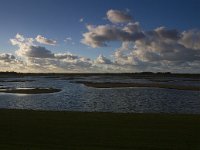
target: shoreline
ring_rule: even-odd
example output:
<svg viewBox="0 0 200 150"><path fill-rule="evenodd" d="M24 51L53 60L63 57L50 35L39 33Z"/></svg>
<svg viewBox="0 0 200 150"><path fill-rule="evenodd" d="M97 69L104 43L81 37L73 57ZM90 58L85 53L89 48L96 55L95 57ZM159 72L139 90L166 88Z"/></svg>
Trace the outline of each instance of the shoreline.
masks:
<svg viewBox="0 0 200 150"><path fill-rule="evenodd" d="M52 149L69 149L92 150L109 150L124 149L149 150L153 149L158 150L199 150L200 146L200 115L192 114L154 114L148 113L144 114L136 113L123 113L101 112L81 112L34 110L10 109L0 109L0 149L15 149L26 150L45 149L43 150Z"/></svg>

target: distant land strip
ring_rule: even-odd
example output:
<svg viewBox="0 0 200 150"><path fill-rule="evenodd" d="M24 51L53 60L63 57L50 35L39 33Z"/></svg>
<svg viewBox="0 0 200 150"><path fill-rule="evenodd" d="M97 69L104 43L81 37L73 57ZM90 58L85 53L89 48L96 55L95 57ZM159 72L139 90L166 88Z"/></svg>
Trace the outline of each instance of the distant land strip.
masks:
<svg viewBox="0 0 200 150"><path fill-rule="evenodd" d="M200 79L200 73L192 74L194 73L180 73L162 72L142 72L118 73L29 73L11 72L0 72L0 77L7 77L11 76L11 77L15 76L19 77L30 76L87 76L119 76L136 77L146 77L150 76L157 77L173 77L190 78L195 78Z"/></svg>
<svg viewBox="0 0 200 150"><path fill-rule="evenodd" d="M200 87L196 86L191 86L175 85L166 84L152 83L118 83L106 82L100 83L94 82L82 81L78 81L75 83L80 83L85 85L85 86L97 88L114 88L131 87L145 87L162 88L171 89L182 90L199 91L200 91Z"/></svg>

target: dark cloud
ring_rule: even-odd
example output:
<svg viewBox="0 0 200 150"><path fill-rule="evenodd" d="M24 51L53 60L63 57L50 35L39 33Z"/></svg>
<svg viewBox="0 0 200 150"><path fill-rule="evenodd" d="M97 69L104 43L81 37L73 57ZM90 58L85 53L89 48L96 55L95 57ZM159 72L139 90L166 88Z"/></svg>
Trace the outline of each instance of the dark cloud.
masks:
<svg viewBox="0 0 200 150"><path fill-rule="evenodd" d="M17 54L20 56L28 57L43 58L53 58L54 56L51 51L48 50L44 47L38 46L34 46L30 45L32 46L26 46L17 51Z"/></svg>
<svg viewBox="0 0 200 150"><path fill-rule="evenodd" d="M164 27L160 27L156 29L155 30L155 31L158 35L161 39L162 38L174 40L179 40L181 36L181 34L175 29L168 29Z"/></svg>
<svg viewBox="0 0 200 150"><path fill-rule="evenodd" d="M98 47L107 46L106 42L113 41L135 41L144 37L144 35L142 32L138 32L130 33L130 31L125 31L129 29L125 29L118 27L110 25L101 25L94 27L96 26L87 25L88 32L84 33L83 36L82 43L83 43L87 45L96 48L94 47Z"/></svg>
<svg viewBox="0 0 200 150"><path fill-rule="evenodd" d="M14 55L5 53L1 53L3 54L0 54L0 61L9 62L15 61L16 59Z"/></svg>

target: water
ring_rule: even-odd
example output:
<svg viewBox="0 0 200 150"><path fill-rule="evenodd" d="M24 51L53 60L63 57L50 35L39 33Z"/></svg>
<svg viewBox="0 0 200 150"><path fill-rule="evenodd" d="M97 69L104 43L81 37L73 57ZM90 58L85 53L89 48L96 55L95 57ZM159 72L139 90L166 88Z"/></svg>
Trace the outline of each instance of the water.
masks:
<svg viewBox="0 0 200 150"><path fill-rule="evenodd" d="M200 114L200 91L190 91L170 89L152 88L147 88L143 87L137 88L118 88L102 89L87 87L82 84L74 83L76 81L84 81L107 82L124 82L128 83L132 82L137 83L144 83L161 82L165 84L187 85L200 86L200 81L189 79L175 78L159 79L145 78L147 79L137 78L133 79L128 77L111 77L107 76L103 77L98 76L88 77L69 78L65 77L51 78L41 76L41 77L8 78L0 78L0 87L29 88L55 88L62 89L62 91L57 93L43 94L14 94L0 93L0 108L5 108L43 110L55 110L78 111L86 111L93 112L91 111L106 112L125 112L148 113L179 113L196 114ZM12 80L27 80L27 82L4 82L7 81L11 81Z"/></svg>

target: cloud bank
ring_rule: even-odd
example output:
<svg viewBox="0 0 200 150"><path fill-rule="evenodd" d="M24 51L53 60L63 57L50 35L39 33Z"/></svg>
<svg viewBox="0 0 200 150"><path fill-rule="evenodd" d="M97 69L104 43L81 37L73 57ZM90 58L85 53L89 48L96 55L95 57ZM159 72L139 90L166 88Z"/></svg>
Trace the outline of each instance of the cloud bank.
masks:
<svg viewBox="0 0 200 150"><path fill-rule="evenodd" d="M12 39L10 39L12 45L14 45L18 47L18 48L15 52L17 56L17 59L14 55L8 54L0 54L0 61L3 62L8 62L21 60L20 66L22 64L23 64L20 71L25 72L88 72L88 67L92 66L92 62L90 59L76 55L74 55L68 52L64 53L54 53L45 47L39 46L38 47L37 43L42 43L37 41L39 40L32 38L26 38L22 35L18 34ZM18 68L18 63L16 63L11 66ZM4 68L6 68L6 66L11 70L10 66L12 65L11 64L7 64ZM1 71L2 71L6 69L2 69Z"/></svg>
<svg viewBox="0 0 200 150"><path fill-rule="evenodd" d="M76 72L80 73L81 72L87 73L94 72L118 72L121 68L121 72L123 69L115 64L110 60L104 56L103 55L99 55L96 59L92 60L88 58L76 55L73 54L69 52L63 53L54 53L50 50L45 47L39 46L37 41L33 38L27 38L20 34L17 34L14 39L10 39L11 44L18 47L15 52L16 56L12 54L5 54L7 53L0 54L0 64L1 66L0 71L8 71L33 72L59 72L63 73L64 72L72 73Z"/></svg>
<svg viewBox="0 0 200 150"><path fill-rule="evenodd" d="M180 31L176 29L169 29L163 26L157 28L149 31L143 31L139 23L140 22L134 22L131 16L126 13L120 11L112 10L107 11L107 17L110 22L115 24L97 25L87 25L88 32L84 33L81 42L86 45L95 48L100 47L104 47L108 46L108 43L112 41L117 41L122 43L122 46L120 48L116 49L113 55L114 59L114 64L120 66L125 65L126 67L130 67L130 70L139 71L161 71L184 72L200 72L200 30L196 29L192 29L185 31ZM116 25L116 23L125 23L122 25Z"/></svg>
<svg viewBox="0 0 200 150"><path fill-rule="evenodd" d="M83 38L80 40L83 44L93 48L98 48L110 46L110 43L115 42L120 42L121 46L115 50L110 59L108 56L100 55L95 58L97 59L92 59L76 55L68 52L62 53L54 53L43 45L55 46L52 48L55 48L57 41L48 39L41 35L36 36L36 38L27 38L20 34L18 34L12 39L10 39L11 44L17 47L15 54L10 54L4 53L0 54L0 64L1 66L0 71L11 71L32 72L102 72L129 72L152 71L156 72L160 71L164 72L166 71L186 73L200 73L200 29L190 29L183 31L176 29L169 29L163 26L147 31L143 30L139 22L133 20L133 17L127 12L116 10L108 10L106 14L108 23L97 25L86 25L86 32L82 34ZM64 40L65 42L72 41L70 37Z"/></svg>

